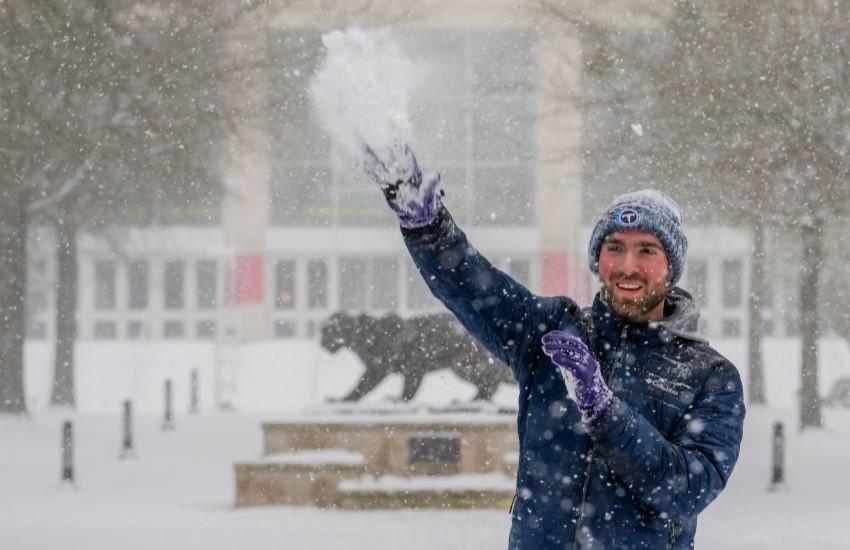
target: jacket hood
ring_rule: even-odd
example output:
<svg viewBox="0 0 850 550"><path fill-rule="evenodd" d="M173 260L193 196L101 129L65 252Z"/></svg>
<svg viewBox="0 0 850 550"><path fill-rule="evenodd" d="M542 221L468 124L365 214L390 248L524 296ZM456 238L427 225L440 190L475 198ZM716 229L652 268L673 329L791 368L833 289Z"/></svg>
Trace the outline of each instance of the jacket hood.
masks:
<svg viewBox="0 0 850 550"><path fill-rule="evenodd" d="M692 340L704 342L707 340L698 335L699 309L691 294L679 287L671 288L666 301L664 318L660 322L656 323L661 329L665 329L673 335Z"/></svg>

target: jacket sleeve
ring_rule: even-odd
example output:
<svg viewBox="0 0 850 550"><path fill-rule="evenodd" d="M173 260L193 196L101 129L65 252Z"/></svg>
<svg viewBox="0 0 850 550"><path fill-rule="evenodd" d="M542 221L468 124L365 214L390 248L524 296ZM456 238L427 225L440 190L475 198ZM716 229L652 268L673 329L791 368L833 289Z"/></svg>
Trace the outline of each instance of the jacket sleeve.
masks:
<svg viewBox="0 0 850 550"><path fill-rule="evenodd" d="M740 376L734 366L723 360L706 382L694 403L667 439L646 419L617 398L604 416L588 428L597 453L607 464L616 477L646 506L660 515L677 521L694 517L707 507L724 488L738 458L745 412Z"/></svg>
<svg viewBox="0 0 850 550"><path fill-rule="evenodd" d="M444 206L433 223L423 228L402 230L405 242L415 264L430 290L452 312L469 332L493 354L509 366L520 385L525 383L528 367L533 362L531 356L544 333L558 324L565 313L577 319L580 311L575 302L563 297L539 297L501 271L495 268L469 243L465 234L456 225Z"/></svg>

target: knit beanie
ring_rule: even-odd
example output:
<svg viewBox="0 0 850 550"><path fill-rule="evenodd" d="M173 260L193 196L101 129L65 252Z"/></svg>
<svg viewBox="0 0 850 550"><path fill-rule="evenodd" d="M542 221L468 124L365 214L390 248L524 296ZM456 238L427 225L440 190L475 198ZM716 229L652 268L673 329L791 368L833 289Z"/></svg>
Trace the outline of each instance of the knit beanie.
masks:
<svg viewBox="0 0 850 550"><path fill-rule="evenodd" d="M670 268L669 281L674 285L682 276L687 249L687 239L684 232L681 210L674 200L663 192L648 189L620 195L610 204L597 222L592 233L588 248L588 258L591 271L598 274L598 259L604 238L615 231L643 230L653 234L658 238L665 250Z"/></svg>

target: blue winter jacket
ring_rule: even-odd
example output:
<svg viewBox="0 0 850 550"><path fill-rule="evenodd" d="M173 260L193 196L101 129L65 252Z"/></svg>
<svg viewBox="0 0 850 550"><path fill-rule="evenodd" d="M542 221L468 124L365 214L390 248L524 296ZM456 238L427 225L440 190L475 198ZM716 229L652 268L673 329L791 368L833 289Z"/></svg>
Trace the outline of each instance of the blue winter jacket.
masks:
<svg viewBox="0 0 850 550"><path fill-rule="evenodd" d="M510 550L587 549L692 549L698 514L723 490L737 460L745 412L740 375L732 364L694 334L699 313L690 295L678 288L671 289L662 323L634 324L617 315L597 296L592 307L584 311L568 297L538 297L490 264L470 244L444 207L435 222L424 228L402 231L407 247L430 289L477 339L511 368L520 388L518 423L520 454L509 544ZM594 353L616 398L606 414L592 425L584 425L556 367L541 351L541 336L554 329L569 331L582 337Z"/></svg>

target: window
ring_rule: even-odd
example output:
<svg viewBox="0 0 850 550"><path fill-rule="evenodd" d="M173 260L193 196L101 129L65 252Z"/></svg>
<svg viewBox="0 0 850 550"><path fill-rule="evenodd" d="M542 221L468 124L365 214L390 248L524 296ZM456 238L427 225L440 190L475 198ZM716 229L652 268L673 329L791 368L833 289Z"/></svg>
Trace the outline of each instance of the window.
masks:
<svg viewBox="0 0 850 550"><path fill-rule="evenodd" d="M141 321L137 320L127 322L127 339L140 339L146 335L146 328L145 324Z"/></svg>
<svg viewBox="0 0 850 550"><path fill-rule="evenodd" d="M722 299L722 305L726 308L733 308L742 306L742 280L743 266L741 260L737 259L726 259L721 263Z"/></svg>
<svg viewBox="0 0 850 550"><path fill-rule="evenodd" d="M170 182L163 182L159 187L155 197L156 205L154 213L158 222L167 225L215 225L220 222L223 193L223 187L216 185L205 176L195 172L192 176L183 171L183 167L175 167L175 171L171 173L171 177L177 179L190 179L200 178L200 185L174 184Z"/></svg>
<svg viewBox="0 0 850 550"><path fill-rule="evenodd" d="M308 262L308 271L307 306L311 309L322 309L327 308L328 268L327 262L323 260L312 260Z"/></svg>
<svg viewBox="0 0 850 550"><path fill-rule="evenodd" d="M42 291L32 291L27 298L27 306L29 311L34 314L46 312L48 305L46 293Z"/></svg>
<svg viewBox="0 0 850 550"><path fill-rule="evenodd" d="M280 158L290 161L301 161L320 160L326 157L329 145L315 120L315 113L311 107L308 91L309 80L322 59L323 51L320 32L288 30L271 33L267 44L270 58L277 61L269 64L269 88L268 117L270 122L272 158Z"/></svg>
<svg viewBox="0 0 850 550"><path fill-rule="evenodd" d="M389 258L375 258L372 263L370 292L372 293L371 305L373 309L391 311L398 309L398 263L396 258L387 257Z"/></svg>
<svg viewBox="0 0 850 550"><path fill-rule="evenodd" d="M287 225L325 225L331 222L331 178L328 163L330 144L318 123L307 92L309 79L322 59L321 33L305 31L280 31L270 35L267 44L270 58L277 61L268 65L269 95L267 117L270 132L271 168L270 180L271 200L270 217L272 223Z"/></svg>
<svg viewBox="0 0 850 550"><path fill-rule="evenodd" d="M528 97L506 99L502 97L486 97L476 102L473 112L473 123L475 130L474 158L478 161L506 161L531 160L532 151L527 144L533 142L533 112L533 106Z"/></svg>
<svg viewBox="0 0 850 550"><path fill-rule="evenodd" d="M340 308L344 310L355 311L366 309L367 305L366 264L366 260L359 258L349 258L340 258L339 267L339 300Z"/></svg>
<svg viewBox="0 0 850 550"><path fill-rule="evenodd" d="M516 95L533 93L536 80L535 69L536 65L535 38L534 33L512 30L471 33L469 37L470 53L473 63L473 90L479 95Z"/></svg>
<svg viewBox="0 0 850 550"><path fill-rule="evenodd" d="M296 265L293 260L281 260L276 263L276 273L275 277L276 283L276 307L279 309L293 309L295 306L295 292L296 276L295 269Z"/></svg>
<svg viewBox="0 0 850 550"><path fill-rule="evenodd" d="M376 226L380 225L389 226L397 223L395 216L386 208L374 183L370 180L360 171L352 171L349 165L350 161L334 159L336 179L336 195L338 196L337 213L338 222L343 225L362 226Z"/></svg>
<svg viewBox="0 0 850 550"><path fill-rule="evenodd" d="M508 260L508 273L512 278L524 286L528 287L530 284L530 264L528 259L517 259L513 258Z"/></svg>
<svg viewBox="0 0 850 550"><path fill-rule="evenodd" d="M446 30L415 30L404 33L402 46L418 65L429 66L429 79L416 89L410 103L410 119L420 138L415 147L421 166L440 171L453 188L448 197L454 217L461 222L471 221L487 225L534 224L535 144L535 91L538 78L536 47L537 36L532 32L509 30L489 32ZM310 105L307 83L323 57L319 31L280 30L269 35L268 46L271 60L266 118L269 122L270 156L271 221L275 224L308 226L333 224L378 226L395 223L392 214L382 205L374 187L359 171L351 170L350 163L339 160L329 138L324 134ZM466 204L475 205L477 212L466 212Z"/></svg>
<svg viewBox="0 0 850 550"><path fill-rule="evenodd" d="M198 337L206 339L211 338L215 338L216 334L216 322L212 320L202 320L197 322L196 327L196 333Z"/></svg>
<svg viewBox="0 0 850 550"><path fill-rule="evenodd" d="M99 310L112 310L115 306L115 263L111 261L98 261L95 265L95 308Z"/></svg>
<svg viewBox="0 0 850 550"><path fill-rule="evenodd" d="M773 288L766 280L762 286L761 302L760 304L761 326L762 334L767 337L775 336L777 328L775 319L776 315L773 304L774 300Z"/></svg>
<svg viewBox="0 0 850 550"><path fill-rule="evenodd" d="M184 303L185 263L180 260L166 261L164 272L165 309L170 310L183 309Z"/></svg>
<svg viewBox="0 0 850 550"><path fill-rule="evenodd" d="M26 300L26 312L25 316L26 328L26 338L42 339L47 337L47 323L43 320L39 319L38 315L46 312L48 308L47 294L39 289L28 293Z"/></svg>
<svg viewBox="0 0 850 550"><path fill-rule="evenodd" d="M166 321L164 324L163 336L166 338L175 339L184 338L184 323L181 321L173 321Z"/></svg>
<svg viewBox="0 0 850 550"><path fill-rule="evenodd" d="M278 160L272 162L272 180L270 184L271 203L270 208L270 222L279 225L325 226L331 223L331 176L327 167L311 165L286 163Z"/></svg>
<svg viewBox="0 0 850 550"><path fill-rule="evenodd" d="M47 273L47 262L45 258L41 257L36 258L32 259L31 264L32 271L36 274L43 275Z"/></svg>
<svg viewBox="0 0 850 550"><path fill-rule="evenodd" d="M135 261L128 264L128 308L131 310L139 310L147 308L148 304L148 263L145 261Z"/></svg>
<svg viewBox="0 0 850 550"><path fill-rule="evenodd" d="M274 326L274 333L275 337L280 338L290 338L295 336L296 332L295 325L294 321L288 320L284 320L280 319L275 321Z"/></svg>
<svg viewBox="0 0 850 550"><path fill-rule="evenodd" d="M26 336L29 338L38 339L42 339L46 338L47 334L47 326L45 322L40 320L29 320L27 324L27 331Z"/></svg>
<svg viewBox="0 0 850 550"><path fill-rule="evenodd" d="M768 281L764 281L764 284L762 285L761 306L765 308L772 308L774 304L774 294L772 285Z"/></svg>
<svg viewBox="0 0 850 550"><path fill-rule="evenodd" d="M110 321L97 321L94 325L94 337L97 339L114 339L116 336L116 326L114 322Z"/></svg>
<svg viewBox="0 0 850 550"><path fill-rule="evenodd" d="M414 310L421 309L426 309L435 306L435 300L427 286L416 268L412 262L408 262L408 267L406 277L407 303L407 307Z"/></svg>
<svg viewBox="0 0 850 550"><path fill-rule="evenodd" d="M473 175L474 185L472 211L474 223L478 225L532 225L534 204L533 178L529 168L517 166L505 166L491 167L476 168Z"/></svg>
<svg viewBox="0 0 850 550"><path fill-rule="evenodd" d="M411 119L416 121L417 135L430 137L416 145L416 155L424 159L440 159L442 172L442 162L454 165L463 165L466 160L467 145L466 126L457 122L465 119L465 103L455 96L429 95L417 99L416 104L410 105ZM463 83L462 68L453 68L444 64L439 68L443 74L454 72L459 81ZM443 174L444 181L451 182L453 190L457 178Z"/></svg>
<svg viewBox="0 0 850 550"><path fill-rule="evenodd" d="M707 265L705 260L701 259L692 259L688 262L687 271L687 277L689 289L693 295L698 305L705 307L708 303L707 296Z"/></svg>
<svg viewBox="0 0 850 550"><path fill-rule="evenodd" d="M801 321L799 317L793 314L785 317L785 331L787 336L792 337L799 337L801 334Z"/></svg>
<svg viewBox="0 0 850 550"><path fill-rule="evenodd" d="M740 323L739 319L727 318L722 320L721 333L723 337L739 337L741 334Z"/></svg>
<svg viewBox="0 0 850 550"><path fill-rule="evenodd" d="M479 225L532 225L534 221L534 115L535 106L533 96L536 81L535 38L532 33L509 31L467 33L467 41L470 69L469 90L472 94L470 149L469 153L474 164L472 174L472 222Z"/></svg>
<svg viewBox="0 0 850 550"><path fill-rule="evenodd" d="M197 308L200 310L208 310L215 309L217 305L217 263L213 260L202 260L197 262L196 267L196 286Z"/></svg>

